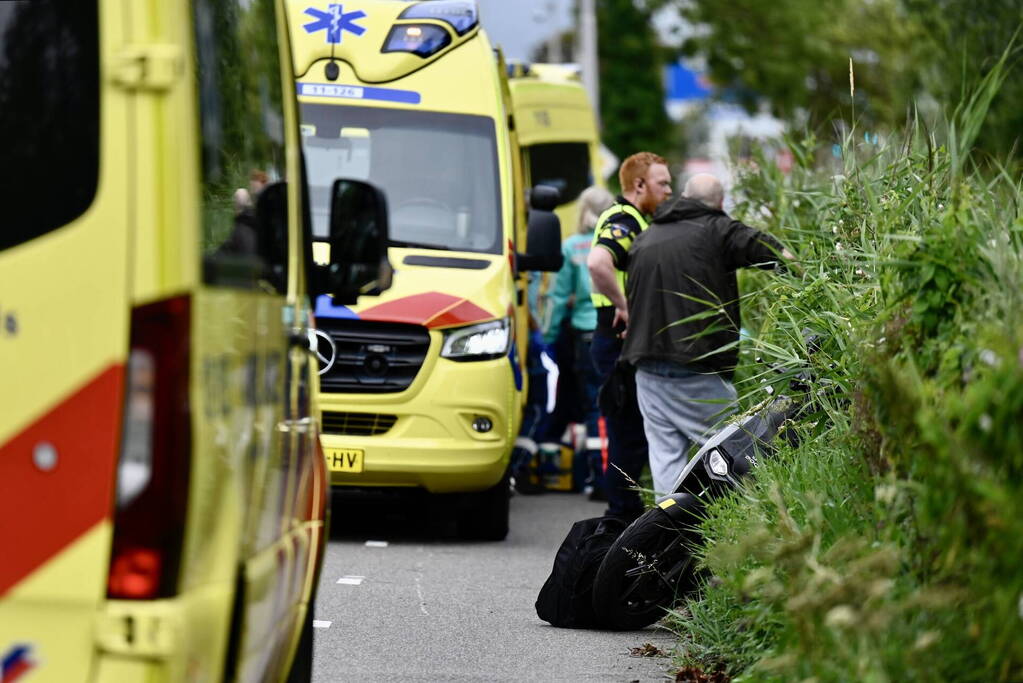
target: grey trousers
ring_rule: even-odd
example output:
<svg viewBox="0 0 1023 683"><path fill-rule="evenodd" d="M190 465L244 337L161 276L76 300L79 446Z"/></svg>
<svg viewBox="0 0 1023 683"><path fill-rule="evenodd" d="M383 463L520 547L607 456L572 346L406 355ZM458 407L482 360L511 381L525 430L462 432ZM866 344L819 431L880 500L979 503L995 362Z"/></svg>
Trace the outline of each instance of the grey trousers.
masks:
<svg viewBox="0 0 1023 683"><path fill-rule="evenodd" d="M703 445L721 422L734 413L737 395L733 385L718 374L700 374L684 370L681 366L663 363L641 363L636 374L638 403L644 419L644 430L649 446L649 461L653 477L653 488L659 493L668 493L688 461L688 450L693 443Z"/></svg>

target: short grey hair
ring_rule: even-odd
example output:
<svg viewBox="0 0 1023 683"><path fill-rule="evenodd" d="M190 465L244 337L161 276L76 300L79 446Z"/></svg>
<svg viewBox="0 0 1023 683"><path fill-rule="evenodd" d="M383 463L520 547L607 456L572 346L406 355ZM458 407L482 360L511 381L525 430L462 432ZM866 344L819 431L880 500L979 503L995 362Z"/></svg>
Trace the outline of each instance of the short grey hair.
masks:
<svg viewBox="0 0 1023 683"><path fill-rule="evenodd" d="M715 176L705 173L695 175L688 180L683 191L683 196L702 203L713 208L722 208L724 197L724 191L722 183Z"/></svg>

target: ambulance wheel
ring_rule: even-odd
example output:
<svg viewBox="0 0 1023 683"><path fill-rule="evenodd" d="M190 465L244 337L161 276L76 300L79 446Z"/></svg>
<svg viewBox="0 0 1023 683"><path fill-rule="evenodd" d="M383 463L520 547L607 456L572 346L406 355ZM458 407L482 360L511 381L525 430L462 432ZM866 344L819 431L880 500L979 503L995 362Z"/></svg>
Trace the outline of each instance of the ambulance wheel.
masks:
<svg viewBox="0 0 1023 683"><path fill-rule="evenodd" d="M466 539L492 541L504 540L509 532L510 496L510 473L506 470L505 474L497 484L487 490L477 493L468 494L458 521L459 535Z"/></svg>
<svg viewBox="0 0 1023 683"><path fill-rule="evenodd" d="M301 636L287 679L287 683L311 683L312 679L313 659L313 613L311 607L307 612L302 629Z"/></svg>
<svg viewBox="0 0 1023 683"><path fill-rule="evenodd" d="M603 627L614 630L637 630L659 621L680 596L697 588L692 554L690 549L691 535L659 509L655 507L636 519L612 545L602 561L593 584L593 606L598 621Z"/></svg>

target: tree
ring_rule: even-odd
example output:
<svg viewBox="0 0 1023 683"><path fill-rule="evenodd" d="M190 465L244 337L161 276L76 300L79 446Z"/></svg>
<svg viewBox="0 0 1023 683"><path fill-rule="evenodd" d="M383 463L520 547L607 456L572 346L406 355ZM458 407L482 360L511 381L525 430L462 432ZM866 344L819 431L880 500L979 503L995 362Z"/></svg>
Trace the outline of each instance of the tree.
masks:
<svg viewBox="0 0 1023 683"><path fill-rule="evenodd" d="M768 4L759 0L669 0L698 31L683 47L685 53L706 57L711 78L752 111L763 99L778 116L794 120L804 114L810 127L817 129L839 120L855 121L861 129L901 127L910 108L926 94L947 110L955 109L968 89L991 68L1008 45L1023 16L1023 0L774 0ZM1023 79L1009 78L998 96L978 143L985 150L1002 155L1011 148L1023 128ZM850 92L849 59L853 59L855 96Z"/></svg>
<svg viewBox="0 0 1023 683"><path fill-rule="evenodd" d="M775 114L790 119L805 112L812 127L835 119L853 117L870 125L890 126L904 119L907 106L921 90L922 74L918 66L927 60L929 41L918 21L907 21L898 0L775 0L767 4L759 0L733 0L725 4L713 0L693 0L678 4L685 19L705 30L684 43L684 52L705 56L712 79L723 87L734 87L740 103L753 110L761 97L767 101ZM850 58L855 72L855 99L851 93L849 73Z"/></svg>
<svg viewBox="0 0 1023 683"><path fill-rule="evenodd" d="M604 142L621 160L638 151L649 151L670 156L672 129L665 109L663 71L668 54L660 45L652 24L652 6L628 0L598 0L597 7L601 88L601 113Z"/></svg>
<svg viewBox="0 0 1023 683"><path fill-rule="evenodd" d="M1023 13L1023 0L903 0L908 12L930 28L934 49L934 61L926 76L927 87L937 100L949 107L954 107L962 100L966 91L977 83L992 68L1016 36L1014 51L1016 56L1014 74L1007 78L993 103L976 145L987 153L1002 157L1012 150L1017 159L1023 157L1023 150L1019 149L1023 132L1023 82L1018 61Z"/></svg>

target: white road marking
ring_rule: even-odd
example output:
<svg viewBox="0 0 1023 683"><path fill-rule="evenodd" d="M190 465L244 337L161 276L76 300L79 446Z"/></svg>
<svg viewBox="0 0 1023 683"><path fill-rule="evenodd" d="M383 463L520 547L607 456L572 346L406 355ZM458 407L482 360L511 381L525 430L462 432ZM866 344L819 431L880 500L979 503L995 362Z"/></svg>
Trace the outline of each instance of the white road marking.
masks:
<svg viewBox="0 0 1023 683"><path fill-rule="evenodd" d="M333 622L329 621L313 620L313 627L319 629L325 629L329 628Z"/></svg>
<svg viewBox="0 0 1023 683"><path fill-rule="evenodd" d="M372 548L385 548L389 545L387 541L375 541L371 540L365 542L365 547Z"/></svg>
<svg viewBox="0 0 1023 683"><path fill-rule="evenodd" d="M365 578L364 576L346 576L338 579L337 584L357 586L361 585Z"/></svg>
<svg viewBox="0 0 1023 683"><path fill-rule="evenodd" d="M429 616L429 612L425 609L425 601L421 585L421 576L417 575L415 578L417 594L420 602L420 609L423 615Z"/></svg>

